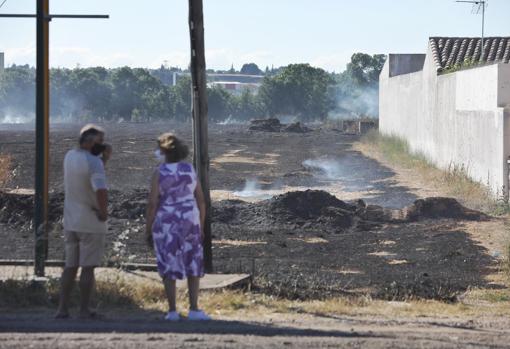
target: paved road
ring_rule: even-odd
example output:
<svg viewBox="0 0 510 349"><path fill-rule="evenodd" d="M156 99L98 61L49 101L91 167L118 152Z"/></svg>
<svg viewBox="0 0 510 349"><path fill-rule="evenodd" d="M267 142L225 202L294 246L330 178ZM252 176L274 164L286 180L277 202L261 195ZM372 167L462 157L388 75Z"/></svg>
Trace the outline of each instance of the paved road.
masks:
<svg viewBox="0 0 510 349"><path fill-rule="evenodd" d="M157 313L139 314L125 314L116 318L104 319L100 321L60 320L51 320L47 311L33 313L3 313L0 317L0 348L168 348L178 347L201 348L317 348L321 347L360 348L508 348L509 320L500 318L468 320L442 319L401 319L389 320L381 318L366 318L326 316L317 314L285 315L280 314L248 315L221 319L206 323L193 323L185 321L178 323L166 323L158 319L162 315Z"/></svg>

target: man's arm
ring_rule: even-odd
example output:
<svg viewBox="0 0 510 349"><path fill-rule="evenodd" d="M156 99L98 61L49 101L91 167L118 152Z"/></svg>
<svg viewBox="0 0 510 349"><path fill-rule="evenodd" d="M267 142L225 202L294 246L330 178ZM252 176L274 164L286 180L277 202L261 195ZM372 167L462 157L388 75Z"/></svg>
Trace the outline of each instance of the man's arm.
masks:
<svg viewBox="0 0 510 349"><path fill-rule="evenodd" d="M112 153L112 147L110 144L106 144L105 142L105 149L102 154L101 159L102 160L104 165L106 165L106 164L111 157Z"/></svg>
<svg viewBox="0 0 510 349"><path fill-rule="evenodd" d="M106 221L108 216L107 205L108 207L108 195L106 181L106 177L103 164L101 160L97 157L93 157L89 163L90 167L90 180L92 187L96 194L97 208L97 216L100 221Z"/></svg>
<svg viewBox="0 0 510 349"><path fill-rule="evenodd" d="M97 213L99 221L103 221L103 222L107 220L108 216L107 206L108 204L108 196L107 189L98 189L96 192L96 196L98 204L99 209Z"/></svg>

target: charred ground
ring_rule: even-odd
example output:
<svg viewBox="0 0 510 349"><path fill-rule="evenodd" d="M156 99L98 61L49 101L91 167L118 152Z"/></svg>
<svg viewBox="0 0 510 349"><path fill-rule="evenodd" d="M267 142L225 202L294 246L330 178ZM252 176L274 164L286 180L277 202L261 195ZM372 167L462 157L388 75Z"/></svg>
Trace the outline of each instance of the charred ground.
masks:
<svg viewBox="0 0 510 349"><path fill-rule="evenodd" d="M466 209L453 200L437 198L419 200L416 189L400 185L392 170L352 150L350 146L358 137L340 134L337 130L316 127L306 133L249 131L247 126L213 126L210 133L214 263L217 272L253 272L255 286L264 292L290 298L318 298L341 294L369 294L377 298L394 299L417 297L451 300L470 286L488 287L487 276L498 263L489 252L469 235L467 225L491 219L477 212ZM115 153L107 168L111 189L111 226L108 235L108 259L153 263L152 253L145 245L143 220L148 181L156 162L152 156L156 136L167 128L162 125L106 125L109 141L114 145ZM12 191L0 195L0 255L4 258L32 258L32 233L31 228L32 196ZM52 186L50 218L54 224L50 236L50 259L61 259L63 254L60 224L63 200L62 187L62 162L65 152L76 144L77 124L54 127L51 140ZM13 166L9 188L31 188L33 181L33 132L17 128L0 130L0 152L11 155ZM233 193L242 189L248 179L256 180L261 190L276 196L268 200L249 197L242 201ZM171 128L189 143L191 128L185 124Z"/></svg>

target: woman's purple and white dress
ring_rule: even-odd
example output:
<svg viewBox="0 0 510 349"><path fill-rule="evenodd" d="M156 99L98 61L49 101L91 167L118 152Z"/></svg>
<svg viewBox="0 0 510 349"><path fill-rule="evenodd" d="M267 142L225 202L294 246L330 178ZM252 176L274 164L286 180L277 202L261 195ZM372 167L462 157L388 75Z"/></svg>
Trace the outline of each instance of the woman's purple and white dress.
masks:
<svg viewBox="0 0 510 349"><path fill-rule="evenodd" d="M192 164L185 162L165 163L159 166L159 193L160 197L159 204L152 230L159 274L164 278L173 279L181 279L191 276L201 277L204 273L203 268L203 251L201 239L200 214L194 194L197 183L197 176Z"/></svg>

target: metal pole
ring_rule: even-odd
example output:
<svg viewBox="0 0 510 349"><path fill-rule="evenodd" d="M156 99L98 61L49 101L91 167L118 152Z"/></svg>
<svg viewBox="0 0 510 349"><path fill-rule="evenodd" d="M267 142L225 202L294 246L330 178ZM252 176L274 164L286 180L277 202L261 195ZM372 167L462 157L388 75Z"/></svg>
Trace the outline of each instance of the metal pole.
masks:
<svg viewBox="0 0 510 349"><path fill-rule="evenodd" d="M209 273L213 272L212 252L211 215L211 203L209 187L209 170L208 137L207 100L204 37L203 14L203 5L202 0L189 0L189 22L190 36L191 58L192 94L193 145L194 153L194 157L193 161L200 181L203 189L206 202L206 216L204 230L204 261L205 271Z"/></svg>
<svg viewBox="0 0 510 349"><path fill-rule="evenodd" d="M482 47L481 51L482 59L484 55L484 26L485 8L485 1L481 1L482 7L482 28L481 43Z"/></svg>
<svg viewBox="0 0 510 349"><path fill-rule="evenodd" d="M47 18L49 11L49 0L37 0L37 7L36 62L36 128L35 151L36 155L35 178L35 201L34 218L35 240L35 265L34 272L36 276L45 276L45 261L47 257L48 249L48 236L47 227L48 205L48 171L49 149L49 19Z"/></svg>
<svg viewBox="0 0 510 349"><path fill-rule="evenodd" d="M36 0L37 14L0 14L0 18L36 18L36 101L36 127L35 131L36 135L35 144L36 148L34 212L34 230L35 234L34 263L34 272L36 276L44 276L45 263L48 253L48 234L47 229L48 207L48 184L49 150L49 22L53 18L75 18L79 19L90 18L109 18L109 15L71 15L67 14L55 15L49 15L49 0Z"/></svg>
<svg viewBox="0 0 510 349"><path fill-rule="evenodd" d="M456 0L457 3L470 3L474 5L472 6L477 5L482 5L482 21L481 50L481 54L480 59L484 59L484 24L485 10L485 6L487 2L487 0L480 0L482 1L476 0ZM476 9L476 14L479 14L480 8L480 6L478 6L477 11Z"/></svg>

